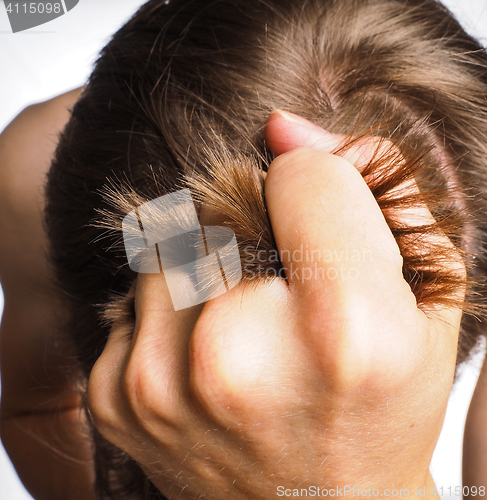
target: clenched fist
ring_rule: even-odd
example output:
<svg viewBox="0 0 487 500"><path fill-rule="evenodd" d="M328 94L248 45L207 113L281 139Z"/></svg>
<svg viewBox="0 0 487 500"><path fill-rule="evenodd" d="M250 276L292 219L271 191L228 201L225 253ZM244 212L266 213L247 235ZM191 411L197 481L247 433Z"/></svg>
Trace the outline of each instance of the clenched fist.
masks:
<svg viewBox="0 0 487 500"><path fill-rule="evenodd" d="M277 498L285 489L328 488L408 488L412 497L416 488L426 486L426 496L434 486L428 468L441 428L453 377L461 312L456 308L438 307L431 311L422 311L403 276L401 253L378 205L360 172L375 150L376 142L363 140L341 155L332 154L341 139L298 117L280 113L272 113L266 132L268 144L278 157L272 162L265 180L266 203L279 254L287 278L249 284L244 281L230 291L202 305L175 312L163 274L139 275L135 287L136 324L133 333L116 324L89 380L89 406L97 429L110 441L134 458L166 498L229 500ZM425 205L403 213L408 223L429 223L433 219ZM460 256L446 263L456 273L465 274ZM453 248L446 237L438 243ZM414 181L403 188L417 190Z"/></svg>

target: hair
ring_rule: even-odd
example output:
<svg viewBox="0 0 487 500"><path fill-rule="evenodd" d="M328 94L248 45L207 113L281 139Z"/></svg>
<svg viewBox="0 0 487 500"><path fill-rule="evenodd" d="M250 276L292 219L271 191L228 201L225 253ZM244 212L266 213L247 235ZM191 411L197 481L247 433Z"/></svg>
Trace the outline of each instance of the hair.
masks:
<svg viewBox="0 0 487 500"><path fill-rule="evenodd" d="M61 137L48 177L46 217L53 267L70 308L70 320L66 330L74 342L85 378L104 347L113 321L133 322L133 303L124 298L137 276L128 266L121 233L121 219L140 204L183 187L189 187L198 202L221 213L225 224L234 230L239 245L270 251L276 247L265 207L262 174L273 158L264 141L264 125L272 109L279 108L299 114L329 131L351 137L340 147L342 151L364 136L378 138L377 151L362 173L384 214L404 258L403 273L417 299L418 306L427 310L443 304L464 309L457 361L464 361L484 330L485 291L482 278L487 272L487 257L484 246L487 224L487 56L480 44L467 34L444 6L435 0L152 0L145 4L105 47ZM94 430L98 490L101 498L164 498L129 457L108 443ZM468 277L465 302L455 294L464 281L444 264L450 256L446 247L427 244L435 233L445 233L465 259ZM400 210L426 202L436 223L411 227L401 223ZM414 177L421 189L415 197L396 188ZM265 279L265 270L245 269L243 279Z"/></svg>

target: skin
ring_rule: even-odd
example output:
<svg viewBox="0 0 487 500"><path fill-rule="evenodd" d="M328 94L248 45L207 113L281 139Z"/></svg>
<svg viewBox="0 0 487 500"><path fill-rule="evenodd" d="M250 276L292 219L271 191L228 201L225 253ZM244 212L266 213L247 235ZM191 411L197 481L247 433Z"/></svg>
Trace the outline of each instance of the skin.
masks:
<svg viewBox="0 0 487 500"><path fill-rule="evenodd" d="M411 496L424 485L427 497L434 486L428 468L441 427L454 372L460 313L454 310L421 311L402 276L400 253L379 209L358 171L372 152L373 143L363 143L342 158L330 153L342 139L292 115L275 113L269 119L265 139L278 157L272 164L265 182L266 201L278 248L292 251L304 247L339 251L344 248L370 250L373 261L354 262L358 279L297 279L254 285L242 284L206 304L174 312L163 275L140 275L132 291L136 298L136 324L134 332L116 324L89 380L89 406L97 427L102 434L133 457L168 498L276 498L277 487L294 488L318 487L409 488ZM79 90L24 111L0 137L0 229L11 237L0 246L0 277L5 294L5 310L1 328L2 405L0 414L2 439L24 483L35 499L91 499L92 466L74 377L64 368L70 345L53 350L64 314L52 286L44 258L46 243L41 224L42 197L40 189L57 141ZM420 219L431 217L425 206L413 215ZM328 272L338 263L318 262ZM458 261L448 264L463 273L462 263ZM209 224L215 215L207 214L201 223ZM306 263L293 262L300 272Z"/></svg>
<svg viewBox="0 0 487 500"><path fill-rule="evenodd" d="M467 417L464 436L463 451L463 485L469 487L469 491L479 492L480 487L487 488L487 434L486 430L487 412L487 360L484 361L475 391L472 398ZM472 498L480 494L470 495ZM478 488L472 490L472 486Z"/></svg>
<svg viewBox="0 0 487 500"><path fill-rule="evenodd" d="M59 331L65 315L62 302L51 282L50 274L45 257L47 245L42 223L43 196L42 187L60 133L69 117L69 110L81 91L75 90L50 101L26 108L0 135L0 231L3 236L0 248L0 278L5 298L5 306L0 329L0 360L2 384L2 395L0 413L0 430L3 443L23 483L34 498L50 500L63 499L84 500L94 498L91 486L93 476L90 445L86 439L77 386L74 380L72 353Z"/></svg>
<svg viewBox="0 0 487 500"><path fill-rule="evenodd" d="M460 312L444 309L426 314L417 308L415 299L402 276L402 258L380 210L357 169L370 154L367 143L349 153L358 165L325 151L339 139L308 124L288 121L289 115L276 114L270 120L266 141L280 155L271 165L265 181L266 201L278 248L292 252L304 247L337 251L347 248L372 251L373 262L357 262L358 279L312 279L304 281L288 274L288 283L278 279L270 284L242 285L201 306L174 312L163 275L139 275L135 289L136 325L132 334L122 325L114 327L107 345L91 374L88 391L90 410L100 432L136 459L167 498L274 498L279 484L291 489L319 485L334 489L353 484L361 488L408 488L412 497L416 487L424 488L428 497L434 486L428 468L441 427L453 377ZM336 264L323 260L318 263L328 273ZM431 218L425 206L414 216ZM459 272L465 273L460 261L450 263ZM293 262L298 271L304 271L302 262Z"/></svg>

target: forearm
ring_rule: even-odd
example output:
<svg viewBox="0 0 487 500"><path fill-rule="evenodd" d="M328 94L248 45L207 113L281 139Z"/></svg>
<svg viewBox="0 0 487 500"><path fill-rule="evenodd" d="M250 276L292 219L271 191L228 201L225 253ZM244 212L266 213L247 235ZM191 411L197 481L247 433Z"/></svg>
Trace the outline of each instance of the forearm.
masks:
<svg viewBox="0 0 487 500"><path fill-rule="evenodd" d="M0 134L0 231L2 238L0 249L0 278L5 296L5 307L0 330L0 364L2 379L2 396L0 418L2 440L23 482L36 499L94 499L90 491L93 480L91 449L83 417L79 409L78 374L74 355L64 330L67 314L60 295L52 282L49 267L45 258L48 247L43 228L43 186L59 134L67 121L80 90L75 90L44 103L28 107Z"/></svg>
<svg viewBox="0 0 487 500"><path fill-rule="evenodd" d="M91 444L87 434L84 419L79 408L69 410L4 418L2 417L0 430L3 443L25 487L36 500L91 500L95 498L93 486L94 477Z"/></svg>
<svg viewBox="0 0 487 500"><path fill-rule="evenodd" d="M487 359L485 359L479 378L470 406L467 417L464 437L463 456L463 484L470 487L487 487Z"/></svg>
<svg viewBox="0 0 487 500"><path fill-rule="evenodd" d="M0 345L2 377L2 397L0 409L0 434L6 450L23 483L36 500L89 500L93 498L93 474L92 453L88 428L82 411L77 369L67 343L62 337L51 306L40 299L30 298L25 306L15 309L15 303L7 293L5 310L0 331Z"/></svg>

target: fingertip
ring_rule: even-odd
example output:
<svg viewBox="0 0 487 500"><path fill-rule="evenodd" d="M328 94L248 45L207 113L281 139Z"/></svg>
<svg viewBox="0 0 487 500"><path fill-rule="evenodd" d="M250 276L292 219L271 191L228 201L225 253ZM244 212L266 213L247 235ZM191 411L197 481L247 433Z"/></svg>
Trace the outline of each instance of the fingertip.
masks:
<svg viewBox="0 0 487 500"><path fill-rule="evenodd" d="M271 113L266 123L265 130L265 138L268 146L276 156L283 154L293 148L292 139L293 141L292 133L292 129L289 125L289 123L286 119L286 112L275 108Z"/></svg>
<svg viewBox="0 0 487 500"><path fill-rule="evenodd" d="M275 155L280 155L291 150L302 147L307 147L327 152L332 152L340 144L342 137L329 132L308 120L293 113L275 108L271 113L266 123L265 132L265 137L267 144Z"/></svg>

